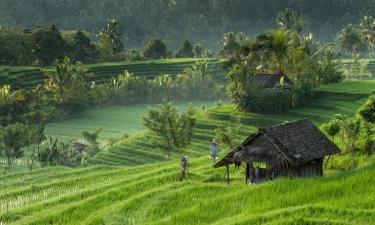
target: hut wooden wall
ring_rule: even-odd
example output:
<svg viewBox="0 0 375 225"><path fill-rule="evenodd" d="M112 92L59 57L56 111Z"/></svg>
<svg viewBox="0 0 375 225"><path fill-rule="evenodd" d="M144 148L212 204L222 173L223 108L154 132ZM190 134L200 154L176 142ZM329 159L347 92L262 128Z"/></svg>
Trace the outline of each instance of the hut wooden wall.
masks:
<svg viewBox="0 0 375 225"><path fill-rule="evenodd" d="M291 167L286 170L283 175L288 176L310 177L315 176L319 176L323 175L323 159L318 159L299 166L297 167Z"/></svg>

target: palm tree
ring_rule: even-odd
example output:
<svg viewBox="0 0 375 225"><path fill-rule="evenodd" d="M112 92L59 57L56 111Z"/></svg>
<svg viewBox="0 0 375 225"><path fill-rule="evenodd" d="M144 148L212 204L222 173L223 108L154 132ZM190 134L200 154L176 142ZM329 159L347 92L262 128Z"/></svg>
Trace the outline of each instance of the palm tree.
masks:
<svg viewBox="0 0 375 225"><path fill-rule="evenodd" d="M299 33L302 31L303 27L303 20L297 17L296 12L290 9L291 8L286 8L286 9L278 14L276 21L278 25L286 31L291 30L293 30Z"/></svg>
<svg viewBox="0 0 375 225"><path fill-rule="evenodd" d="M375 20L373 17L369 16L365 16L361 21L359 25L360 33L361 38L364 43L366 43L368 48L370 57L373 57L373 53L375 45Z"/></svg>
<svg viewBox="0 0 375 225"><path fill-rule="evenodd" d="M124 48L124 46L120 38L123 34L119 31L119 23L114 19L113 18L99 34L99 36L102 40L105 39L109 40L111 43L112 49L111 49L113 54L116 54L121 52Z"/></svg>
<svg viewBox="0 0 375 225"><path fill-rule="evenodd" d="M360 48L361 50L362 44L363 44L357 28L351 24L350 24L342 30L339 34L337 38L338 41L342 50L347 53L351 53L353 57Z"/></svg>

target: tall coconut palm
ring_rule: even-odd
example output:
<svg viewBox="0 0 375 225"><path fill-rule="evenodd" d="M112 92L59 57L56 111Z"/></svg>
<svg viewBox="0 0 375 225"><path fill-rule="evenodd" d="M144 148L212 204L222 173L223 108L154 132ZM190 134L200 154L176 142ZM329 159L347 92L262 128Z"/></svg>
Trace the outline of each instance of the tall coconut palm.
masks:
<svg viewBox="0 0 375 225"><path fill-rule="evenodd" d="M286 31L291 30L295 31L299 33L302 31L303 27L303 20L297 16L296 12L289 8L286 9L278 14L276 21L278 25L279 26L284 30Z"/></svg>
<svg viewBox="0 0 375 225"><path fill-rule="evenodd" d="M339 34L337 38L338 41L342 50L346 53L352 54L352 56L356 55L356 52L362 48L363 47L363 43L360 36L359 31L356 27L351 24L350 24L342 30Z"/></svg>
<svg viewBox="0 0 375 225"><path fill-rule="evenodd" d="M114 19L110 21L106 26L99 34L101 41L109 40L111 44L112 48L112 53L115 54L120 53L124 48L124 46L120 38L123 34L119 31L119 23Z"/></svg>
<svg viewBox="0 0 375 225"><path fill-rule="evenodd" d="M364 43L366 43L366 44L368 48L370 57L373 57L373 53L375 46L375 20L373 17L369 16L365 16L361 21L359 25L360 33L361 38Z"/></svg>

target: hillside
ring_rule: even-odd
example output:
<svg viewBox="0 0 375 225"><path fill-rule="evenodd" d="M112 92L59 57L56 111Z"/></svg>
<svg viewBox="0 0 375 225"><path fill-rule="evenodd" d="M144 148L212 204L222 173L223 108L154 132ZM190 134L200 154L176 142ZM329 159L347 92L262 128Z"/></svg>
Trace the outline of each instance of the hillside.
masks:
<svg viewBox="0 0 375 225"><path fill-rule="evenodd" d="M146 133L135 135L98 154L88 162L88 167L75 169L52 167L7 175L1 175L0 210L0 222L7 224L158 224L303 224L374 224L374 210L375 182L372 178L375 174L375 166L370 165L353 172L343 173L327 170L326 176L307 179L280 179L276 181L252 186L245 185L243 171L231 169L231 185L226 185L224 177L224 169L213 169L207 156L210 142L214 136L214 130L219 127L239 126L241 131L238 136L239 141L258 128L303 118L310 118L317 126L331 119L333 114L340 113L352 116L364 100L363 95L352 94L340 95L327 91L323 97L317 98L308 106L280 114L262 114L238 112L233 105L225 104L199 110L192 145L186 150L191 159L190 177L181 183L177 181L179 170L179 160L181 153L172 155L171 161L152 144L152 135ZM229 150L222 147L220 158Z"/></svg>
<svg viewBox="0 0 375 225"><path fill-rule="evenodd" d="M222 67L222 61L218 59L183 58L185 59L176 59L154 60L134 62L101 63L84 65L89 71L95 75L92 80L98 83L102 83L117 75L121 74L126 70L138 76L143 76L149 78L153 78L157 76L166 74L175 75L190 67L198 60L207 60L209 70L219 82L224 82L225 76L225 72ZM15 89L22 88L31 88L40 83L42 83L46 76L45 72L51 72L52 68L26 67L22 67L0 66L0 85L9 84Z"/></svg>
<svg viewBox="0 0 375 225"><path fill-rule="evenodd" d="M43 0L1 0L0 5L0 13L2 17L2 25L9 25L30 28L40 25L49 25L54 24L63 29L80 29L92 32L94 37L103 27L109 19L115 18L121 23L121 30L126 48L141 48L150 38L159 37L165 39L170 49L175 50L186 39L204 44L211 48L218 48L217 43L225 32L233 31L246 33L250 35L256 35L265 30L276 27L276 19L278 12L288 7L294 9L305 21L304 25L307 33L314 32L320 39L332 41L337 33L346 25L354 22L365 15L371 15L374 10L374 0L368 0L354 1L350 0L342 1L328 1L324 0L306 1L285 0L281 1L269 0L238 0L234 1L222 0L208 0L204 1L192 0L162 0L155 2L132 0L102 0L88 1L80 0L76 1L64 0L57 1Z"/></svg>
<svg viewBox="0 0 375 225"><path fill-rule="evenodd" d="M3 177L1 181L2 191L0 195L0 220L6 224L153 224L206 224L346 224L373 224L374 219L375 167L371 166L358 171L308 179L283 179L254 186L245 185L242 170L233 172L231 184L227 186L223 177L224 171L211 169L209 160L204 157L191 160L190 178L181 183L177 181L179 161L127 168L99 166L72 170L58 167L39 170L29 173L21 173Z"/></svg>

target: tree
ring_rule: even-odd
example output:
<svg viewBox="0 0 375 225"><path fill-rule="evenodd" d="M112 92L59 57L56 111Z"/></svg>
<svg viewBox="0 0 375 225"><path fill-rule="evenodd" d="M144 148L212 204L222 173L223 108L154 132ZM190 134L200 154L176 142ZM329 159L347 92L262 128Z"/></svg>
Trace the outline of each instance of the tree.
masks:
<svg viewBox="0 0 375 225"><path fill-rule="evenodd" d="M89 99L89 92L90 86L89 79L91 74L87 74L87 69L83 68L80 63L72 64L69 58L65 58L63 62L57 62L55 66L55 71L49 74L48 73L48 78L45 82L46 95L49 95L52 100L59 111L58 112L62 115L60 116L70 115L82 112L87 106Z"/></svg>
<svg viewBox="0 0 375 225"><path fill-rule="evenodd" d="M375 95L371 95L367 100L360 108L358 112L358 114L362 117L365 122L373 124L374 122L375 124Z"/></svg>
<svg viewBox="0 0 375 225"><path fill-rule="evenodd" d="M217 139L219 143L221 143L228 147L230 149L234 149L237 144L238 144L236 141L236 137L239 135L240 129L239 127L231 127L226 129L220 128L215 130L216 135L216 139Z"/></svg>
<svg viewBox="0 0 375 225"><path fill-rule="evenodd" d="M167 58L169 54L168 51L166 44L160 39L151 39L148 43L143 51L143 56L147 59L154 59Z"/></svg>
<svg viewBox="0 0 375 225"><path fill-rule="evenodd" d="M199 44L195 44L193 48L194 57L196 58L200 58L202 57L204 52L203 51L203 46Z"/></svg>
<svg viewBox="0 0 375 225"><path fill-rule="evenodd" d="M358 28L351 24L348 25L348 26L341 30L341 31L338 35L337 39L341 48L344 53L351 54L352 56L356 54L359 50L363 49L364 45L361 39Z"/></svg>
<svg viewBox="0 0 375 225"><path fill-rule="evenodd" d="M99 135L103 129L99 128L92 132L87 131L83 131L82 130L81 135L87 144L86 149L85 149L88 154L88 155L93 156L100 150L99 147L99 143L98 138L99 140Z"/></svg>
<svg viewBox="0 0 375 225"><path fill-rule="evenodd" d="M50 65L56 60L60 60L64 57L65 51L67 44L64 40L61 34L53 24L51 27L47 28L43 27L39 27L32 32L31 35L33 46L33 53L35 57L37 64L46 65Z"/></svg>
<svg viewBox="0 0 375 225"><path fill-rule="evenodd" d="M3 128L2 129L1 136L2 146L4 149L4 155L5 155L8 167L8 171L10 174L12 162L17 158L22 157L24 152L22 149L30 144L29 127L23 124L19 123L14 123L16 124L11 124Z"/></svg>
<svg viewBox="0 0 375 225"><path fill-rule="evenodd" d="M297 16L296 12L290 9L291 8L287 8L283 11L278 13L277 20L276 20L279 27L280 27L286 31L287 31L291 30L296 32L299 33L302 31L303 27L303 20Z"/></svg>
<svg viewBox="0 0 375 225"><path fill-rule="evenodd" d="M225 33L222 41L223 45L223 47L220 52L221 55L228 58L232 57L236 51L240 49L241 45L241 43L243 40L243 34L236 35L234 32L227 32L229 33Z"/></svg>
<svg viewBox="0 0 375 225"><path fill-rule="evenodd" d="M175 56L177 58L189 58L194 57L193 46L188 40L185 40L183 43L181 48L179 49L178 50Z"/></svg>
<svg viewBox="0 0 375 225"><path fill-rule="evenodd" d="M95 61L95 60L98 55L98 50L97 52L96 47L93 43L92 45L90 39L85 33L81 31L76 31L78 32L75 32L70 43L69 43L71 51L70 55L73 61L74 62L78 61L83 62L88 62Z"/></svg>
<svg viewBox="0 0 375 225"><path fill-rule="evenodd" d="M340 133L341 129L341 121L338 120L338 119L334 119L330 121L322 126L323 130L331 137L332 137L333 141L335 140L335 136Z"/></svg>
<svg viewBox="0 0 375 225"><path fill-rule="evenodd" d="M357 149L356 142L360 133L360 120L359 120L356 118L352 119L345 120L342 127L344 135L346 139L346 148L350 153L352 157L353 169L356 165L356 159L355 161L356 155L356 151Z"/></svg>
<svg viewBox="0 0 375 225"><path fill-rule="evenodd" d="M167 154L169 158L173 152L181 152L186 146L190 144L192 138L193 132L193 128L195 124L195 119L193 118L194 112L193 108L191 106L185 113L179 113L177 109L170 103L166 104L161 104L158 108L154 109L150 109L147 116L143 118L144 124L147 128L153 132L157 137L156 144Z"/></svg>
<svg viewBox="0 0 375 225"><path fill-rule="evenodd" d="M186 94L187 97L195 99L197 98L204 99L212 99L216 97L220 94L218 88L211 75L208 69L208 65L207 61L198 61L190 68L186 68L183 73L178 76L176 80L181 83L181 88Z"/></svg>
<svg viewBox="0 0 375 225"><path fill-rule="evenodd" d="M366 43L367 46L369 51L369 55L372 57L373 57L375 45L375 18L374 18L370 16L364 16L360 22L359 27L360 31L360 35L363 42Z"/></svg>
<svg viewBox="0 0 375 225"><path fill-rule="evenodd" d="M109 47L111 51L112 54L117 54L121 52L124 48L124 46L121 40L121 36L123 35L119 30L119 22L114 19L112 19L112 20L108 22L106 26L99 34L99 42L102 47L105 48Z"/></svg>

